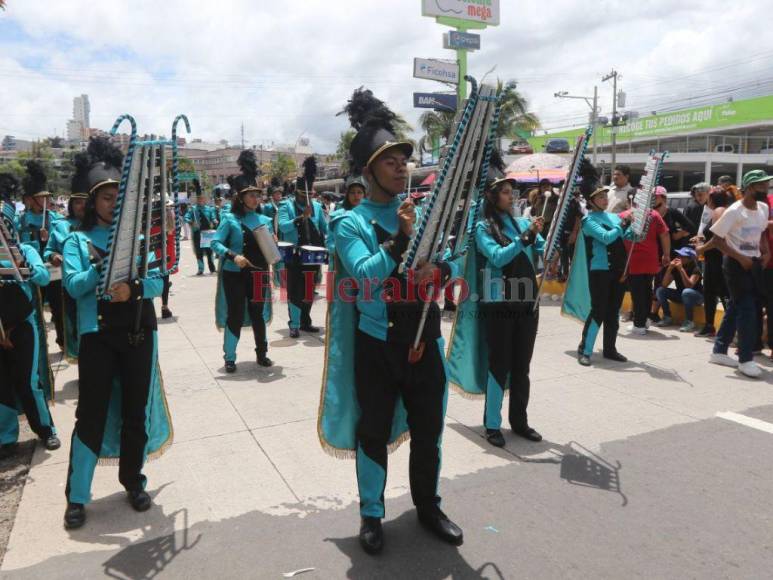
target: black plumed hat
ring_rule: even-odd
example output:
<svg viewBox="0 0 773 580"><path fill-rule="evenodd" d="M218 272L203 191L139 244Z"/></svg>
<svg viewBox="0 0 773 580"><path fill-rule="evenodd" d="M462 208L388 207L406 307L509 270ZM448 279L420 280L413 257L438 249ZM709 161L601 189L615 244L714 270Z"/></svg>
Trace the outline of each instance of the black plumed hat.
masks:
<svg viewBox="0 0 773 580"><path fill-rule="evenodd" d="M18 179L12 173L0 173L0 201L11 202L21 190L21 185Z"/></svg>
<svg viewBox="0 0 773 580"><path fill-rule="evenodd" d="M237 162L241 170L241 174L230 177L228 181L234 194L238 194L245 193L249 191L262 191L257 182L257 178L259 171L254 151L250 150L245 150L240 153Z"/></svg>
<svg viewBox="0 0 773 580"><path fill-rule="evenodd" d="M488 173L486 184L486 190L493 191L499 187L499 185L505 182L510 182L514 188L518 184L514 178L508 178L505 173L506 169L504 162L498 147L496 145L492 145L492 149L490 155Z"/></svg>
<svg viewBox="0 0 773 580"><path fill-rule="evenodd" d="M89 158L87 152L78 152L73 159L73 163L75 170L71 179L70 190L71 192L70 197L75 199L82 198L87 198L89 189L87 177L89 166Z"/></svg>
<svg viewBox="0 0 773 580"><path fill-rule="evenodd" d="M76 159L76 168L73 179L83 180L84 186L88 194L93 195L101 186L120 183L123 160L123 152L106 136L91 137L87 148L85 161Z"/></svg>
<svg viewBox="0 0 773 580"><path fill-rule="evenodd" d="M23 179L23 183L24 195L34 196L37 197L48 196L51 194L46 189L47 178L42 164L35 160L30 160L26 162L26 173Z"/></svg>
<svg viewBox="0 0 773 580"><path fill-rule="evenodd" d="M357 132L350 145L350 166L355 173L361 173L364 168L369 166L380 154L389 149L395 147L400 148L408 158L413 154L413 146L410 142L397 140L394 125L398 118L384 103L373 95L372 91L360 87L356 89L342 112L348 115L351 125Z"/></svg>
<svg viewBox="0 0 773 580"><path fill-rule="evenodd" d="M313 188L317 173L317 164L316 159L313 155L304 159L302 166L303 168L303 174L296 179L296 191L305 191L310 192Z"/></svg>

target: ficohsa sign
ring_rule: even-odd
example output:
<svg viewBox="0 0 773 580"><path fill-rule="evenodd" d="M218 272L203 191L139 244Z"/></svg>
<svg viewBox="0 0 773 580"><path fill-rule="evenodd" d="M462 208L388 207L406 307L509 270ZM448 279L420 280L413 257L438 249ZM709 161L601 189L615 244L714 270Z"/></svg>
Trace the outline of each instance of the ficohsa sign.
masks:
<svg viewBox="0 0 773 580"><path fill-rule="evenodd" d="M437 17L442 16L466 20L483 23L490 25L498 25L500 19L499 4L499 0L422 0L422 14L425 16Z"/></svg>

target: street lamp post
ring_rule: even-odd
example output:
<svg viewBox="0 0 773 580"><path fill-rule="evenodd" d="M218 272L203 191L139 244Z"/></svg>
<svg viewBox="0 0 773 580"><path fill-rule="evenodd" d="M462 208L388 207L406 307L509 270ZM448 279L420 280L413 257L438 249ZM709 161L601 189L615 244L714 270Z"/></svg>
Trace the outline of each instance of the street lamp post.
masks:
<svg viewBox="0 0 773 580"><path fill-rule="evenodd" d="M597 86L594 86L594 94L592 98L590 97L569 95L567 91L561 91L554 93L554 98L576 99L580 99L585 101L591 109L591 123L593 128L592 141L593 154L592 159L593 164L595 165L597 161L597 144L598 108L598 95Z"/></svg>

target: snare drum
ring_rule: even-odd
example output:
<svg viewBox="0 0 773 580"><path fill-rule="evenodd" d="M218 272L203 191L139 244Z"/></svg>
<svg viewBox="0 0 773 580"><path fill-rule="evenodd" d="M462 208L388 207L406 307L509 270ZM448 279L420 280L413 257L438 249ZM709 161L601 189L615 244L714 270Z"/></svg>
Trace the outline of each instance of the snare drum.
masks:
<svg viewBox="0 0 773 580"><path fill-rule="evenodd" d="M202 230L200 240L200 247L203 249L207 249L211 248L211 243L215 236L216 230Z"/></svg>
<svg viewBox="0 0 773 580"><path fill-rule="evenodd" d="M305 265L321 265L326 263L328 258L328 253L326 249L321 247L305 245L300 247L301 263Z"/></svg>
<svg viewBox="0 0 773 580"><path fill-rule="evenodd" d="M292 262L294 260L295 252L295 248L292 243L283 241L279 241L278 246L282 261L286 263Z"/></svg>
<svg viewBox="0 0 773 580"><path fill-rule="evenodd" d="M50 281L60 281L62 278L62 270L61 266L55 266L47 262L46 267L50 276Z"/></svg>

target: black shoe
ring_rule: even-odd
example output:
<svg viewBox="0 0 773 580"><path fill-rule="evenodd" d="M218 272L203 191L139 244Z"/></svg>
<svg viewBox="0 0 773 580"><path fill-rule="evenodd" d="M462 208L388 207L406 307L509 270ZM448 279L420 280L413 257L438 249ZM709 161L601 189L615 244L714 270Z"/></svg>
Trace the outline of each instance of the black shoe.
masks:
<svg viewBox="0 0 773 580"><path fill-rule="evenodd" d="M359 540L362 547L365 552L372 555L380 553L383 548L383 531L380 518L372 517L362 517L361 522L361 526L359 534Z"/></svg>
<svg viewBox="0 0 773 580"><path fill-rule="evenodd" d="M299 329L295 328L290 328L289 333L289 337L292 338L299 338L300 334L300 333Z"/></svg>
<svg viewBox="0 0 773 580"><path fill-rule="evenodd" d="M496 447L505 447L505 440L502 433L499 429L486 429L486 438L488 442L492 445Z"/></svg>
<svg viewBox="0 0 773 580"><path fill-rule="evenodd" d="M269 367L273 366L273 361L264 354L260 354L258 355L257 356L257 364L260 366L265 367Z"/></svg>
<svg viewBox="0 0 773 580"><path fill-rule="evenodd" d="M46 438L41 440L44 446L47 450L52 451L61 448L61 441L57 436L53 434Z"/></svg>
<svg viewBox="0 0 773 580"><path fill-rule="evenodd" d="M616 351L611 353L603 353L603 357L610 360L623 363L628 361L628 358Z"/></svg>
<svg viewBox="0 0 773 580"><path fill-rule="evenodd" d="M146 511L152 506L152 501L148 493L143 490L127 491L127 497L132 507L135 511L142 512Z"/></svg>
<svg viewBox="0 0 773 580"><path fill-rule="evenodd" d="M320 332L320 328L310 324L308 325L302 325L300 328L302 331L310 333L318 333Z"/></svg>
<svg viewBox="0 0 773 580"><path fill-rule="evenodd" d="M67 506L64 517L64 527L67 529L76 529L82 527L86 520L86 513L84 504L78 503L68 503Z"/></svg>
<svg viewBox="0 0 773 580"><path fill-rule="evenodd" d="M225 369L226 373L235 373L236 369L236 365L234 361L226 361L225 364Z"/></svg>
<svg viewBox="0 0 773 580"><path fill-rule="evenodd" d="M658 313L650 313L647 315L647 319L654 323L660 322L661 318Z"/></svg>
<svg viewBox="0 0 773 580"><path fill-rule="evenodd" d="M197 272L196 276L203 276L203 271L199 271L201 272Z"/></svg>
<svg viewBox="0 0 773 580"><path fill-rule="evenodd" d="M539 442L543 439L540 433L539 433L534 429L530 427L527 427L522 429L513 429L514 433L530 441L535 442Z"/></svg>
<svg viewBox="0 0 773 580"><path fill-rule="evenodd" d="M0 445L0 460L8 458L14 456L16 453L18 448L18 444L14 442L15 443L9 443Z"/></svg>
<svg viewBox="0 0 773 580"><path fill-rule="evenodd" d="M463 531L447 517L436 505L429 509L417 509L418 518L421 524L427 529L432 532L440 539L452 545L459 546L463 544Z"/></svg>
<svg viewBox="0 0 773 580"><path fill-rule="evenodd" d="M167 319L172 317L173 315L171 311L168 307L162 306L161 312L162 316L162 319Z"/></svg>
<svg viewBox="0 0 773 580"><path fill-rule="evenodd" d="M578 361L580 365L585 366L591 366L591 360L589 356L584 354L580 353L578 357Z"/></svg>
<svg viewBox="0 0 773 580"><path fill-rule="evenodd" d="M706 325L698 332L693 336L706 338L716 336L716 329L712 326Z"/></svg>

